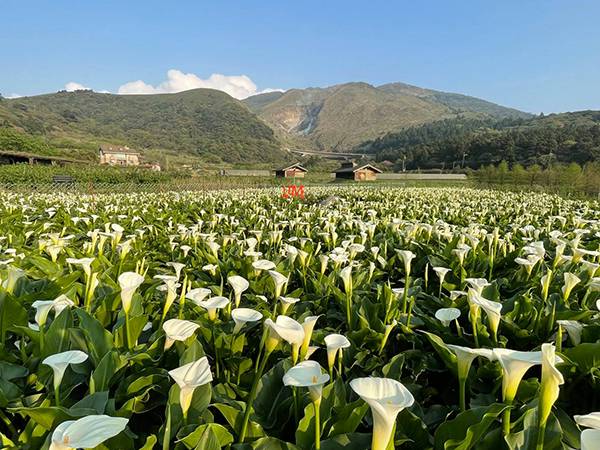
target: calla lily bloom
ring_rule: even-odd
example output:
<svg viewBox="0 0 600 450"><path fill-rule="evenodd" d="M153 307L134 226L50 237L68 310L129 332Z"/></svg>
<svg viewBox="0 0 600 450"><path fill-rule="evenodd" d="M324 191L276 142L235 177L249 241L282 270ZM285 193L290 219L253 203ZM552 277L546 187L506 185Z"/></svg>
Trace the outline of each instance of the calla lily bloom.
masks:
<svg viewBox="0 0 600 450"><path fill-rule="evenodd" d="M317 316L307 316L304 320L302 324L305 334L303 342L301 348L300 352L301 358L305 358L307 354L310 345L310 341L312 336L313 331L317 321L321 315Z"/></svg>
<svg viewBox="0 0 600 450"><path fill-rule="evenodd" d="M242 277L237 275L233 275L228 277L227 281L232 287L234 291L235 302L235 306L238 307L240 303L241 299L241 294L249 288L249 283L246 279Z"/></svg>
<svg viewBox="0 0 600 450"><path fill-rule="evenodd" d="M475 295L469 297L470 302L475 304L485 311L494 340L495 342L497 339L497 334L501 316L502 304L498 302L491 301L482 297L479 293Z"/></svg>
<svg viewBox="0 0 600 450"><path fill-rule="evenodd" d="M484 278L466 278L465 280L471 287L473 289L480 295L482 295L483 289L491 284Z"/></svg>
<svg viewBox="0 0 600 450"><path fill-rule="evenodd" d="M59 397L60 385L67 367L72 364L80 364L88 359L88 355L81 351L77 350L72 350L48 356L42 362L42 363L51 367L53 371L54 375L53 379L56 403L59 404Z"/></svg>
<svg viewBox="0 0 600 450"><path fill-rule="evenodd" d="M263 316L262 313L250 308L236 308L231 311L231 316L235 323L233 333L236 334L243 328L245 324L252 322L256 322L261 320Z"/></svg>
<svg viewBox="0 0 600 450"><path fill-rule="evenodd" d="M446 278L447 273L451 272L451 269L443 267L433 267L434 272L435 272L439 279L439 287L438 296L442 297L441 296L442 288L444 282L445 276Z"/></svg>
<svg viewBox="0 0 600 450"><path fill-rule="evenodd" d="M444 326L448 326L454 320L458 319L461 315L461 311L456 308L441 308L436 311L435 316Z"/></svg>
<svg viewBox="0 0 600 450"><path fill-rule="evenodd" d="M493 356L501 365L503 372L503 387L502 385L503 400L507 403L512 403L516 394L522 378L529 369L534 366L542 363L542 355L541 351L525 352L499 348L493 349Z"/></svg>
<svg viewBox="0 0 600 450"><path fill-rule="evenodd" d="M274 297L275 299L279 298L282 294L284 287L288 281L288 277L278 272L273 270L269 270L268 272L272 279L274 284Z"/></svg>
<svg viewBox="0 0 600 450"><path fill-rule="evenodd" d="M198 360L169 371L169 375L173 378L180 388L180 405L182 409L184 417L186 417L191 403L194 391L198 387L209 383L213 380L210 367L207 357L205 356Z"/></svg>
<svg viewBox="0 0 600 450"><path fill-rule="evenodd" d="M177 262L169 262L168 261L167 266L170 266L175 270L176 274L176 278L179 279L181 275L182 270L185 268L185 264Z"/></svg>
<svg viewBox="0 0 600 450"><path fill-rule="evenodd" d="M583 329L583 324L577 321L573 320L556 320L557 324L562 328L566 330L571 341L574 346L579 345L581 341L581 336Z"/></svg>
<svg viewBox="0 0 600 450"><path fill-rule="evenodd" d="M105 415L89 415L75 421L72 420L63 422L56 427L52 435L49 450L71 450L83 448L95 448L107 440L117 435L123 431L127 425L129 419L120 417L112 417Z"/></svg>
<svg viewBox="0 0 600 450"><path fill-rule="evenodd" d="M217 316L217 309L221 309L226 307L230 302L228 298L221 296L215 296L203 301L197 302L197 305L201 307L207 311L210 320L215 320Z"/></svg>
<svg viewBox="0 0 600 450"><path fill-rule="evenodd" d="M369 377L370 378L358 378L351 381L350 386L363 400L369 404L373 417L373 433L371 450L386 450L390 442L393 438L392 434L398 413L405 408L410 407L414 402L414 397L403 384L394 379Z"/></svg>
<svg viewBox="0 0 600 450"><path fill-rule="evenodd" d="M347 296L348 295L352 295L353 286L352 281L352 267L350 266L346 266L345 268L340 271L339 275L342 280L344 286L344 290Z"/></svg>
<svg viewBox="0 0 600 450"><path fill-rule="evenodd" d="M582 432L580 439L581 446L581 450L600 450L600 430L592 429L587 429Z"/></svg>
<svg viewBox="0 0 600 450"><path fill-rule="evenodd" d="M196 289L192 289L186 293L186 298L192 301L194 304L198 305L208 296L213 292L209 289L207 288L194 288Z"/></svg>
<svg viewBox="0 0 600 450"><path fill-rule="evenodd" d="M163 323L163 329L166 335L165 350L169 349L175 341L184 341L191 337L200 326L193 322L187 320L171 319Z"/></svg>
<svg viewBox="0 0 600 450"><path fill-rule="evenodd" d="M416 256L412 251L408 250L396 250L396 251L402 260L404 264L405 274L409 275L411 271L411 262Z"/></svg>
<svg viewBox="0 0 600 450"><path fill-rule="evenodd" d="M581 282L581 279L574 274L568 272L563 273L564 280L564 284L561 289L563 296L563 300L567 303L571 292L576 285Z"/></svg>
<svg viewBox="0 0 600 450"><path fill-rule="evenodd" d="M32 307L36 308L35 320L39 327L43 327L47 321L47 318L51 310L54 310L56 316L60 315L61 312L66 308L74 306L74 302L64 295L60 295L60 296L53 300L43 301L38 300L38 301L33 302Z"/></svg>
<svg viewBox="0 0 600 450"><path fill-rule="evenodd" d="M541 348L542 358L542 372L538 411L539 428L538 431L538 442L537 449L543 450L544 436L546 423L551 411L552 406L556 401L558 397L560 389L560 385L564 384L564 378L560 371L557 370L555 366L557 359L555 355L555 349L554 345L548 343L544 343Z"/></svg>
<svg viewBox="0 0 600 450"><path fill-rule="evenodd" d="M336 356L339 352L339 359L341 362L343 349L351 346L350 341L344 336L340 334L330 334L325 337L324 340L327 347L328 366L330 375L332 374L333 368L335 361Z"/></svg>
<svg viewBox="0 0 600 450"><path fill-rule="evenodd" d="M133 296L135 292L144 281L144 277L135 272L124 272L119 276L118 281L121 288L121 299L124 311L128 315L131 308L131 303Z"/></svg>
<svg viewBox="0 0 600 450"><path fill-rule="evenodd" d="M91 264L92 264L94 260L95 259L90 257L88 258L79 258L81 259L73 258L67 258L66 261L67 263L75 265L78 265L82 267L86 276L89 277L91 276Z"/></svg>
<svg viewBox="0 0 600 450"><path fill-rule="evenodd" d="M445 345L456 355L457 361L457 372L459 383L459 404L461 411L466 411L466 382L473 360L479 356L489 359L493 359L493 355L492 350L483 348L475 349L449 344Z"/></svg>
<svg viewBox="0 0 600 450"><path fill-rule="evenodd" d="M269 330L269 334L266 343L267 350L269 353L277 346L278 342L282 339L289 343L292 348L292 362L296 362L298 358L299 350L304 340L305 336L304 328L297 321L287 316L279 315L274 323L270 318L265 321L265 325Z"/></svg>
<svg viewBox="0 0 600 450"><path fill-rule="evenodd" d="M600 412L594 412L586 415L576 415L573 417L575 421L579 426L584 427L592 428L600 431Z"/></svg>
<svg viewBox="0 0 600 450"><path fill-rule="evenodd" d="M330 376L326 373L322 373L322 368L318 362L314 361L303 361L294 366L286 372L283 378L284 385L298 387L307 387L312 401L316 403L321 401L323 385L330 380Z"/></svg>
<svg viewBox="0 0 600 450"><path fill-rule="evenodd" d="M266 271L275 269L276 266L274 262L264 259L260 259L262 260L257 260L252 263L253 268L258 272L262 270L266 270Z"/></svg>
<svg viewBox="0 0 600 450"><path fill-rule="evenodd" d="M285 315L290 307L291 306L299 301L301 299L294 297L290 297L280 296L279 299L281 303L282 307L281 308L281 312L284 316Z"/></svg>

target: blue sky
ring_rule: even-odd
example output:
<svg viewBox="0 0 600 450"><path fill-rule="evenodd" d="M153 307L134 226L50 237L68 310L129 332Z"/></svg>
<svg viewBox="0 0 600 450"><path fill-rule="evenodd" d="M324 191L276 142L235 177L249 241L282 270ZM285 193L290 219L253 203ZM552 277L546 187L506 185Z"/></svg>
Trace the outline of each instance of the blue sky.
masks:
<svg viewBox="0 0 600 450"><path fill-rule="evenodd" d="M531 112L556 112L584 109L600 109L600 0L506 0L354 1L350 0L256 1L72 1L1 0L0 7L0 92L4 95L28 95L57 91L70 82L99 91L122 92L166 92L200 86L221 88L238 97L268 89L331 85L351 81L364 81L375 85L398 80L423 87L468 94Z"/></svg>

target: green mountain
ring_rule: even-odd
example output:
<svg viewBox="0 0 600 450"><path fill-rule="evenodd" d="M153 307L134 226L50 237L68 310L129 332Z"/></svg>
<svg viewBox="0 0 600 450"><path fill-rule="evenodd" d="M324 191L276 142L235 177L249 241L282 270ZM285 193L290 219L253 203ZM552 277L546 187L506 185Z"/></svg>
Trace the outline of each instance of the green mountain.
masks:
<svg viewBox="0 0 600 450"><path fill-rule="evenodd" d="M528 118L529 114L472 97L424 89L401 83L393 83L377 87L364 83L348 83L325 88L292 89L283 93L270 93L257 95L244 100L247 106L288 139L288 146L306 146L321 150L334 151L347 151L366 141L375 139L391 132L441 120L459 117L476 118Z"/></svg>
<svg viewBox="0 0 600 450"><path fill-rule="evenodd" d="M125 145L139 150L149 159L161 159L166 155L178 162L279 163L286 160L287 155L271 128L249 111L245 105L220 91L207 89L196 89L175 94L143 95L117 95L97 93L91 91L61 92L45 95L0 100L0 128L16 130L45 141L54 154L60 154L83 159L96 159L95 152L100 143Z"/></svg>

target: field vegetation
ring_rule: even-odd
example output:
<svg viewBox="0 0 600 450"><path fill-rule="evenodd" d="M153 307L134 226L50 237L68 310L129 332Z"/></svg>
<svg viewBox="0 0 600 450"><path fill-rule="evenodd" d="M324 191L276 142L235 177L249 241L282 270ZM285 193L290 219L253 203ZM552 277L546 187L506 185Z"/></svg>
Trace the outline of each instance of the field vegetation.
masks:
<svg viewBox="0 0 600 450"><path fill-rule="evenodd" d="M3 448L57 450L84 448L107 449L297 450L484 449L537 450L596 449L600 438L600 360L600 203L566 199L556 195L453 188L316 187L308 189L304 200L282 199L279 189L81 195L65 193L35 195L0 192L0 438Z"/></svg>

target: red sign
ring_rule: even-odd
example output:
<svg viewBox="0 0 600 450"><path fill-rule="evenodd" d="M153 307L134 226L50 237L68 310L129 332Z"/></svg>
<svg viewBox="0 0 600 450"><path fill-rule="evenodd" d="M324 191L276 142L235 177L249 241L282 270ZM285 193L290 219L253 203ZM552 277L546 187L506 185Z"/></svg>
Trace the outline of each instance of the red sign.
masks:
<svg viewBox="0 0 600 450"><path fill-rule="evenodd" d="M290 185L288 186L282 186L282 193L281 197L285 199L289 198L296 199L294 198L305 199L304 192L304 185Z"/></svg>

